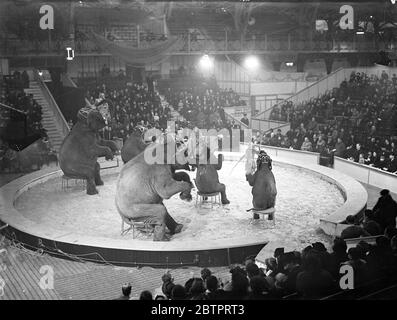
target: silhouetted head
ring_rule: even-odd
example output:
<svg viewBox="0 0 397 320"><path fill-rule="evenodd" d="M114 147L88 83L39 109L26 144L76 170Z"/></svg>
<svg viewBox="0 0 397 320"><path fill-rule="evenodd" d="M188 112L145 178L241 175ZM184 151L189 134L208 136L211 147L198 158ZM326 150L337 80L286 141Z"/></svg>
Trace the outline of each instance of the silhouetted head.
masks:
<svg viewBox="0 0 397 320"><path fill-rule="evenodd" d="M122 287L122 294L125 296L130 296L131 292L132 289L131 284L127 283L128 284L124 284Z"/></svg>
<svg viewBox="0 0 397 320"><path fill-rule="evenodd" d="M187 298L186 292L185 288L181 285L175 285L172 290L171 293L171 299L174 300L183 300Z"/></svg>
<svg viewBox="0 0 397 320"><path fill-rule="evenodd" d="M205 282L206 284L206 288L211 292L212 292L218 289L219 286L217 277L210 275L211 276L207 277Z"/></svg>
<svg viewBox="0 0 397 320"><path fill-rule="evenodd" d="M141 292L139 300L153 300L153 297L151 292L147 290Z"/></svg>

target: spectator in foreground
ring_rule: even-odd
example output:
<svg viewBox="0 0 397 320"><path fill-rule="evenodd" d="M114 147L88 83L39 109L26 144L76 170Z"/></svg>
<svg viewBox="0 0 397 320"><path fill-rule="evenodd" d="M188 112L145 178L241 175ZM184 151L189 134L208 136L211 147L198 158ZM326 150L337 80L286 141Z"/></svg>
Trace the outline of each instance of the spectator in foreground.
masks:
<svg viewBox="0 0 397 320"><path fill-rule="evenodd" d="M334 241L332 248L333 252L330 255L331 269L330 271L334 278L338 278L339 274L340 265L344 262L348 261L347 250L347 245L345 241L343 239L339 238L335 238Z"/></svg>
<svg viewBox="0 0 397 320"><path fill-rule="evenodd" d="M232 300L241 300L246 298L248 294L249 282L245 271L240 268L235 268L231 270L232 275L231 286L231 291L228 292L228 298Z"/></svg>
<svg viewBox="0 0 397 320"><path fill-rule="evenodd" d="M169 299L171 296L171 292L173 288L176 285L173 283L173 279L170 273L168 272L162 276L163 285L162 286L162 291L167 298Z"/></svg>
<svg viewBox="0 0 397 320"><path fill-rule="evenodd" d="M348 265L352 267L354 272L354 286L356 287L366 282L369 278L367 263L366 261L362 259L360 249L358 248L353 247L348 250L348 256L349 260L348 261L343 263L343 265Z"/></svg>
<svg viewBox="0 0 397 320"><path fill-rule="evenodd" d="M250 285L251 291L246 299L251 300L268 300L272 297L269 293L267 289L267 283L265 279L261 276L255 276L250 279Z"/></svg>
<svg viewBox="0 0 397 320"><path fill-rule="evenodd" d="M130 300L130 296L132 288L130 283L129 283L122 285L122 294L119 298L113 299L116 300Z"/></svg>
<svg viewBox="0 0 397 320"><path fill-rule="evenodd" d="M360 226L356 225L355 218L354 216L350 215L346 217L346 223L350 225L345 229L342 231L341 236L342 239L358 238L364 236L370 236L370 234Z"/></svg>
<svg viewBox="0 0 397 320"><path fill-rule="evenodd" d="M201 271L201 277L205 284L206 279L210 276L211 276L212 273L211 272L208 268L203 268Z"/></svg>
<svg viewBox="0 0 397 320"><path fill-rule="evenodd" d="M147 290L143 291L142 291L140 295L139 300L153 300L153 297L151 292Z"/></svg>
<svg viewBox="0 0 397 320"><path fill-rule="evenodd" d="M303 267L304 271L299 273L297 277L296 288L298 292L302 295L304 299L314 299L319 298L331 293L334 288L334 283L331 274L327 271L321 268L321 264L320 261L316 255L312 253L308 253L303 260Z"/></svg>
<svg viewBox="0 0 397 320"><path fill-rule="evenodd" d="M207 287L206 296L206 300L220 300L225 299L225 292L223 289L219 288L219 283L217 277L216 277L212 275L206 278L206 289Z"/></svg>
<svg viewBox="0 0 397 320"><path fill-rule="evenodd" d="M203 279L199 278L195 278L193 281L192 285L189 292L190 294L190 300L204 300L205 298L205 291L204 283Z"/></svg>
<svg viewBox="0 0 397 320"><path fill-rule="evenodd" d="M364 220L362 225L365 231L369 233L371 236L375 236L383 234L382 233L382 231L380 225L375 221L373 211L368 209L366 209L364 213Z"/></svg>
<svg viewBox="0 0 397 320"><path fill-rule="evenodd" d="M185 300L187 297L186 291L184 287L181 285L175 285L172 290L171 293L171 300Z"/></svg>
<svg viewBox="0 0 397 320"><path fill-rule="evenodd" d="M395 228L396 226L397 208L397 204L391 196L389 190L384 189L380 191L380 195L381 195L376 204L373 208L375 219L380 225L382 229L382 233L386 227L390 226Z"/></svg>

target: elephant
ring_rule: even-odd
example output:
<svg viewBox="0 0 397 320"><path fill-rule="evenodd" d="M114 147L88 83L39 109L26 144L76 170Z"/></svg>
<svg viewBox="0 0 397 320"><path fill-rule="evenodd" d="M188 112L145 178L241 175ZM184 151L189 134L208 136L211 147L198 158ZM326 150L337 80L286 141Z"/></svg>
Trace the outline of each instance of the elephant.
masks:
<svg viewBox="0 0 397 320"><path fill-rule="evenodd" d="M121 157L124 163L124 164L134 158L145 150L148 146L154 144L149 144L145 143L140 130L136 128L131 135L127 140L123 146L121 153ZM171 165L171 170L174 180L187 182L191 184L190 176L185 172L176 172L176 170L184 170L191 171L190 167L188 163L182 164L183 165L176 163ZM167 144L164 144L164 154L167 154Z"/></svg>
<svg viewBox="0 0 397 320"><path fill-rule="evenodd" d="M100 166L96 159L104 155L107 161L113 159L114 155L118 150L117 144L113 141L101 139L97 132L106 126L105 121L100 112L95 109L89 108L83 108L79 110L76 123L62 142L59 153L59 165L65 175L70 177L83 179L87 180L87 186L86 191L88 195L93 195L98 193L96 186L103 185L103 182L100 176Z"/></svg>
<svg viewBox="0 0 397 320"><path fill-rule="evenodd" d="M149 144L146 144L142 137L142 133L139 129L135 128L124 144L121 151L121 157L123 162L126 163L133 158L145 150L148 145Z"/></svg>
<svg viewBox="0 0 397 320"><path fill-rule="evenodd" d="M275 206L277 191L275 179L272 170L271 172L272 166L270 158L263 150L259 152L259 156L257 162L257 168L254 174L250 173L246 174L246 178L252 188L253 202L252 200L253 209L258 210L264 210L274 208ZM254 213L254 219L258 219L259 215Z"/></svg>
<svg viewBox="0 0 397 320"><path fill-rule="evenodd" d="M195 158L197 159L196 186L198 190L203 193L208 193L221 192L221 200L222 204L228 204L231 202L227 199L226 192L226 188L224 184L220 183L217 171L222 168L223 160L223 154L218 154L217 164L215 157L209 148L207 148L207 159L206 163L202 164L198 161L199 157Z"/></svg>
<svg viewBox="0 0 397 320"><path fill-rule="evenodd" d="M45 164L49 165L50 158L53 154L50 148L48 143L42 137L22 150L21 151L17 151L10 149L8 149L3 158L4 165L12 172L28 172L37 169L39 169Z"/></svg>
<svg viewBox="0 0 397 320"><path fill-rule="evenodd" d="M152 150L160 145L153 143L146 150L126 163L123 167L119 175L117 183L115 201L117 209L122 218L131 221L143 221L155 226L153 240L156 241L166 241L170 240L166 232L166 226L172 234L181 232L183 225L178 223L171 217L163 203L163 199L168 199L175 194L180 192L181 199L191 199L190 193L192 188L192 184L188 182L175 180L172 171L171 164L164 163L160 164L156 163L149 163L145 157L149 153L154 151ZM186 150L179 150L173 153L176 164L182 164L186 161L187 155Z"/></svg>

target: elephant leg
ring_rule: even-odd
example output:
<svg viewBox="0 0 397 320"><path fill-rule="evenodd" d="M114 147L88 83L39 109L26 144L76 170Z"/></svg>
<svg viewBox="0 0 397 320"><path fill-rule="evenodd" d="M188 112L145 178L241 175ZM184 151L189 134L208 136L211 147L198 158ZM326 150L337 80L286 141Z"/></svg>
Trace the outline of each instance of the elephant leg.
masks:
<svg viewBox="0 0 397 320"><path fill-rule="evenodd" d="M104 183L101 178L100 175L100 166L98 162L95 163L94 175L95 181L95 185L100 186L104 184Z"/></svg>
<svg viewBox="0 0 397 320"><path fill-rule="evenodd" d="M221 200L222 204L228 204L231 202L227 199L226 192L226 188L224 184L220 183L219 183L217 187L217 188L216 192L217 191L221 193Z"/></svg>
<svg viewBox="0 0 397 320"><path fill-rule="evenodd" d="M87 194L90 195L98 194L98 190L96 188L95 184L95 180L92 176L91 178L87 178L87 186L86 191L87 189Z"/></svg>

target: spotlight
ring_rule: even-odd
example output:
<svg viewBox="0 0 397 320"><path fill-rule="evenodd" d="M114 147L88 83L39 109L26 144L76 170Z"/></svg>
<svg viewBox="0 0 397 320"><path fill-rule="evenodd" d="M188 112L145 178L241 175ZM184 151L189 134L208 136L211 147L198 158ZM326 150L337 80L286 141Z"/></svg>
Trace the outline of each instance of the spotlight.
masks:
<svg viewBox="0 0 397 320"><path fill-rule="evenodd" d="M42 71L38 71L39 76L42 76L43 74L43 72Z"/></svg>
<svg viewBox="0 0 397 320"><path fill-rule="evenodd" d="M292 62L286 62L286 66L289 67L293 67L294 65L294 63Z"/></svg>
<svg viewBox="0 0 397 320"><path fill-rule="evenodd" d="M366 33L363 31L357 31L356 34L358 35L362 35Z"/></svg>
<svg viewBox="0 0 397 320"><path fill-rule="evenodd" d="M396 0L391 0L391 3L394 4L396 3Z"/></svg>
<svg viewBox="0 0 397 320"><path fill-rule="evenodd" d="M206 70L210 69L213 65L213 62L210 57L206 54L202 56L199 63L201 68L205 70Z"/></svg>
<svg viewBox="0 0 397 320"><path fill-rule="evenodd" d="M251 71L256 71L258 68L260 64L258 58L255 56L250 56L245 59L244 64L245 68Z"/></svg>

